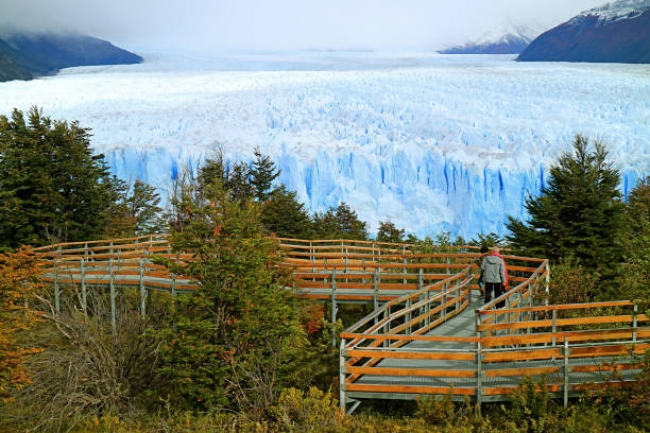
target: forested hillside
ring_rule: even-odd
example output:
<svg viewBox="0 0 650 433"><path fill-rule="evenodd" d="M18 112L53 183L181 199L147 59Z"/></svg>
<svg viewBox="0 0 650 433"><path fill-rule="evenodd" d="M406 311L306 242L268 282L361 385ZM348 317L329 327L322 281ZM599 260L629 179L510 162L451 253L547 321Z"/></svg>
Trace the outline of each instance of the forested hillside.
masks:
<svg viewBox="0 0 650 433"><path fill-rule="evenodd" d="M53 74L64 68L82 66L125 64L141 63L142 57L117 47L106 41L93 37L74 34L12 32L4 31L0 33L0 81L27 80L40 76Z"/></svg>

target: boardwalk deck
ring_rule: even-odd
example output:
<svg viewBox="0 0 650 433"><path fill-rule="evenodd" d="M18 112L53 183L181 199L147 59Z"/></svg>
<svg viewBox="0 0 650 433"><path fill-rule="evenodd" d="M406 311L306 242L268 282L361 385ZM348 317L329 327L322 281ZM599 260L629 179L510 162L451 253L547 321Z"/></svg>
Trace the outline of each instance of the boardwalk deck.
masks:
<svg viewBox="0 0 650 433"><path fill-rule="evenodd" d="M479 294L474 292L467 308L462 313L442 323L421 338L399 346L381 345L359 350L351 345L341 347L342 384L341 406L349 411L354 410L359 401L366 399L412 399L450 394L452 399L461 401L467 398L476 402L504 401L509 399L509 394L519 386L526 377L544 378L549 394L565 400L578 395L590 388L608 384L612 386L626 386L641 372L643 352L649 347L647 339L634 342L628 339L570 345L567 340L554 341L551 337L546 344L520 344L481 348L482 337L478 337L476 311L484 306ZM492 335L491 340L502 338L509 339L509 335ZM501 333L508 334L511 330L505 329ZM504 322L507 316L502 314Z"/></svg>
<svg viewBox="0 0 650 433"><path fill-rule="evenodd" d="M348 241L301 241L284 239L280 243L285 255L284 266L291 268L294 276L292 290L299 296L332 303L333 315L337 304L347 302L374 303L375 311L340 334L340 405L349 412L363 399L409 399L450 394L455 401L469 398L478 403L503 400L528 376L545 378L547 392L565 400L589 389L625 385L635 380L643 365L642 356L650 347L650 318L638 311L636 301L549 306L536 304L537 294L546 289L549 276L548 262L542 259L507 257L514 286L503 296L485 306L474 282L476 254L469 249L433 254L412 254L407 246ZM57 245L39 250L44 258L43 279L55 286L54 297L61 296L57 287L72 286L84 291L100 286L110 287L112 304L117 289L134 288L139 291L142 315L146 313L145 296L152 291L165 291L174 295L199 290L199 284L184 276L173 276L164 266L152 264L151 257L155 255L186 262L192 257L173 253L166 236ZM496 302L506 302L506 308L496 309Z"/></svg>

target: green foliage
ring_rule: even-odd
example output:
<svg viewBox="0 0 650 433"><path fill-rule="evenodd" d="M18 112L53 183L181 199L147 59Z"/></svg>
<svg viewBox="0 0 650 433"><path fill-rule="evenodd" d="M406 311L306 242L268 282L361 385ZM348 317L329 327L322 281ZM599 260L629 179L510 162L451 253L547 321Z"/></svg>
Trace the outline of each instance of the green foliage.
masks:
<svg viewBox="0 0 650 433"><path fill-rule="evenodd" d="M165 342L161 348L163 365L159 370L160 396L174 407L197 410L228 408L261 416L275 403L279 389L306 380L307 374L302 369L310 355L305 329L298 320L300 305L286 288L287 278L276 265L279 259L274 243L264 236L259 219L259 205L250 199L242 202L225 189L221 179L215 178L211 183L203 185L200 197L191 189L183 191L175 202L183 224L172 232L172 241L176 249L193 251L196 257L183 271L201 283L201 291L177 299L172 326L162 331Z"/></svg>
<svg viewBox="0 0 650 433"><path fill-rule="evenodd" d="M492 232L487 234L480 233L477 235L478 239L474 238L467 244L477 246L484 246L491 247L495 245L504 245L505 240L495 233Z"/></svg>
<svg viewBox="0 0 650 433"><path fill-rule="evenodd" d="M528 222L522 222L510 217L507 226L511 233L507 238L515 248L532 257L547 257L554 263L564 257L573 256L582 265L591 270L597 271L601 276L611 278L622 258L621 250L616 241L622 226L623 204L617 187L620 181L620 175L607 161L607 153L604 146L598 140L592 146L586 138L577 135L573 144L573 152L562 155L555 166L551 167L548 181L538 197L527 197L525 206L530 217Z"/></svg>
<svg viewBox="0 0 650 433"><path fill-rule="evenodd" d="M360 220L355 212L346 203L342 203L336 208L330 208L324 214L320 213L315 214L313 218L316 236L321 239L337 239L360 240L368 240L368 235L366 227L366 223Z"/></svg>
<svg viewBox="0 0 650 433"><path fill-rule="evenodd" d="M278 399L278 403L273 408L274 415L277 421L279 431L302 432L313 432L332 431L335 426L340 423L342 416L338 406L338 402L329 394L311 386L308 391L304 392L294 388L290 388L283 390Z"/></svg>
<svg viewBox="0 0 650 433"><path fill-rule="evenodd" d="M111 197L109 174L102 161L104 155L92 155L90 147L90 135L88 130L79 126L77 122L53 121L45 116L34 106L27 114L27 120L21 110L14 110L10 119L0 115L0 211L3 216L0 226L0 238L5 246L14 247L22 244L41 245L56 242L90 240L100 238L104 229Z"/></svg>
<svg viewBox="0 0 650 433"><path fill-rule="evenodd" d="M422 398L417 401L417 408L416 415L427 423L437 425L451 425L458 421L456 404L452 401L453 393L453 386L447 394L441 398L431 397Z"/></svg>
<svg viewBox="0 0 650 433"><path fill-rule="evenodd" d="M554 404L546 388L546 381L545 377L540 377L536 379L530 377L526 377L515 391L511 395L511 401L510 405L504 414L519 431L538 432L553 431L550 425L556 422L555 417L548 413L552 412L549 408Z"/></svg>
<svg viewBox="0 0 650 433"><path fill-rule="evenodd" d="M593 272L585 268L572 257L561 258L559 263L552 268L552 276L549 287L548 300L549 304L560 304L581 303L590 302L594 296L598 281L598 275ZM538 292L537 296L543 296L544 294Z"/></svg>
<svg viewBox="0 0 650 433"><path fill-rule="evenodd" d="M295 192L288 191L283 184L270 193L262 205L261 214L261 220L266 231L280 237L307 239L311 237L313 230L312 222L302 203L297 200Z"/></svg>
<svg viewBox="0 0 650 433"><path fill-rule="evenodd" d="M258 202L263 203L269 199L271 194L275 191L273 187L273 182L277 179L281 172L276 168L275 164L271 161L270 157L262 154L258 147L254 151L255 161L254 159L250 173L251 178L250 182L253 188L253 194Z"/></svg>
<svg viewBox="0 0 650 433"><path fill-rule="evenodd" d="M105 236L109 238L126 238L149 234L166 233L166 225L162 218L162 210L159 206L161 199L155 188L136 179L131 189L123 180L112 178L112 186L113 195L111 199L111 205L108 210L108 215Z"/></svg>
<svg viewBox="0 0 650 433"><path fill-rule="evenodd" d="M398 229L395 224L389 221L384 222L380 222L378 231L376 239L378 242L399 243L404 243L405 229Z"/></svg>
<svg viewBox="0 0 650 433"><path fill-rule="evenodd" d="M625 224L620 236L619 241L624 252L625 260L625 265L621 267L617 288L618 297L626 299L650 299L650 185L641 182L630 194L625 208L624 217Z"/></svg>

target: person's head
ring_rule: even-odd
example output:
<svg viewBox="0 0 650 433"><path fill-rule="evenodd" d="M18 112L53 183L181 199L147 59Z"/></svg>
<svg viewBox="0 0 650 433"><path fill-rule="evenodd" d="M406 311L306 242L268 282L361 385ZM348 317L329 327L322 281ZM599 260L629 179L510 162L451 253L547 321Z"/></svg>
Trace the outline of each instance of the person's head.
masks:
<svg viewBox="0 0 650 433"><path fill-rule="evenodd" d="M488 252L489 250L487 246L486 245L482 245L480 248L480 254L484 254Z"/></svg>
<svg viewBox="0 0 650 433"><path fill-rule="evenodd" d="M500 251L500 249L498 245L495 245L491 248L492 252L499 253Z"/></svg>

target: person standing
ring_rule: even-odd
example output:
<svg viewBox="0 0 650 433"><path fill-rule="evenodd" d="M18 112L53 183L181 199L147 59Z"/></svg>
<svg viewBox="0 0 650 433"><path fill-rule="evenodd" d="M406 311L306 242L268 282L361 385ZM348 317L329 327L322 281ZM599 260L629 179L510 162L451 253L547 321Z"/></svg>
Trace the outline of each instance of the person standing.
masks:
<svg viewBox="0 0 650 433"><path fill-rule="evenodd" d="M481 274L480 281L482 281L485 286L485 303L488 303L492 298L492 293L494 293L494 298L497 298L505 293L508 283L507 269L505 261L499 253L499 246L494 246L489 254L482 259L481 266ZM501 308L506 304L503 302L499 302L496 308Z"/></svg>

